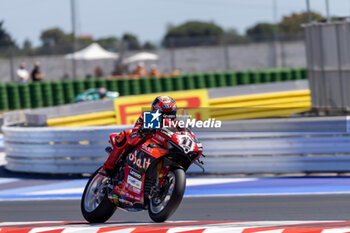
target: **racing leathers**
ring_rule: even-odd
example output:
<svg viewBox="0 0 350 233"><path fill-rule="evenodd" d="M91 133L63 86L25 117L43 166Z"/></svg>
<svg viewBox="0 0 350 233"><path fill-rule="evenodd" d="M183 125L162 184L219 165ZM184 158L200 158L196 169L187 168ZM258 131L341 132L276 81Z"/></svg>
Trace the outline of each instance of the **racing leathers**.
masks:
<svg viewBox="0 0 350 233"><path fill-rule="evenodd" d="M108 158L104 164L104 166L105 170L110 171L114 169L116 164L120 158L122 158L126 153L129 147L130 146L134 146L138 145L141 141L148 138L152 136L152 134L148 131L143 130L143 116L141 113L141 116L140 116L135 124L134 128L123 131L113 138L110 138L111 141L113 146L112 150Z"/></svg>

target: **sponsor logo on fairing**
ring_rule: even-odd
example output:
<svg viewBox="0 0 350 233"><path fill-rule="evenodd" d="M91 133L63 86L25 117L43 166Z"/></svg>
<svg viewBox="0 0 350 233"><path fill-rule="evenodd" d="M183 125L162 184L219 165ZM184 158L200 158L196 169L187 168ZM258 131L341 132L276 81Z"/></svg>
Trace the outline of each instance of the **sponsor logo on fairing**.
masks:
<svg viewBox="0 0 350 233"><path fill-rule="evenodd" d="M129 174L134 177L140 180L141 180L142 176L141 174L132 169L130 169Z"/></svg>
<svg viewBox="0 0 350 233"><path fill-rule="evenodd" d="M138 189L141 189L142 182L139 180L129 175L127 179L127 183L134 187Z"/></svg>
<svg viewBox="0 0 350 233"><path fill-rule="evenodd" d="M151 148L147 146L144 144L142 144L141 149L142 150L147 153L147 152L151 154L153 153L153 148Z"/></svg>
<svg viewBox="0 0 350 233"><path fill-rule="evenodd" d="M155 138L156 140L162 142L166 141L165 140L165 138L157 134L156 133Z"/></svg>
<svg viewBox="0 0 350 233"><path fill-rule="evenodd" d="M151 163L151 159L149 158L141 158L137 157L138 152L137 151L136 149L134 152L129 153L128 158L128 160L139 168L143 168L143 169L147 170L147 169Z"/></svg>

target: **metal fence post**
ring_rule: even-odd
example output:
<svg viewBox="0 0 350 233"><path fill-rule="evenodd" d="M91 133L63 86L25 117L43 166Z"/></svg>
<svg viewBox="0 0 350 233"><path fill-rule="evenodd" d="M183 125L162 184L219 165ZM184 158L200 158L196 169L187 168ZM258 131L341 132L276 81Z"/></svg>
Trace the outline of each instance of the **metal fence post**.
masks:
<svg viewBox="0 0 350 233"><path fill-rule="evenodd" d="M340 42L339 27L343 25L335 25L336 33L337 52L338 58L338 72L340 84L341 90L340 88L341 100L341 107L344 109L346 109L345 97L344 86L343 75L342 68L342 64L341 47Z"/></svg>

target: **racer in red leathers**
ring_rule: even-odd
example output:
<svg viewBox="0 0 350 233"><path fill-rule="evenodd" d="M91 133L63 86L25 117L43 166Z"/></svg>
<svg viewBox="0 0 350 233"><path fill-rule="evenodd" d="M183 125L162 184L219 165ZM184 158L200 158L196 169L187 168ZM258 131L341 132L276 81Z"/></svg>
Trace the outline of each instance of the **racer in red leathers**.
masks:
<svg viewBox="0 0 350 233"><path fill-rule="evenodd" d="M139 144L143 140L146 138L149 138L153 136L152 131L146 130L148 129L143 129L143 114L141 114L136 123L133 129L129 129L121 132L115 138L111 138L111 140L114 140L114 144L112 143L113 147L108 157L100 171L100 173L106 175L111 176L113 175L115 166L120 158L124 156L128 150L129 146L135 146ZM152 111L156 111L159 110L163 117L174 119L176 116L177 107L175 101L169 96L158 96L152 103Z"/></svg>

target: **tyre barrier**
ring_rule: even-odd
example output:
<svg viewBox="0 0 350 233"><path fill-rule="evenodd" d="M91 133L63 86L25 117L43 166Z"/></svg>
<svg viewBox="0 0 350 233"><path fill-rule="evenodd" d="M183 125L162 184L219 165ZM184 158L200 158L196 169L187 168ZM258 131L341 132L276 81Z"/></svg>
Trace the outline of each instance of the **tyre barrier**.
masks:
<svg viewBox="0 0 350 233"><path fill-rule="evenodd" d="M150 77L113 79L109 80L102 78L80 80L48 81L26 84L11 83L1 84L0 89L0 110L9 110L32 108L38 108L44 106L56 106L64 104L73 103L75 96L85 90L90 88L105 87L110 91L118 91L121 96L134 95L170 91L190 90L195 89L212 88L263 83L270 82L276 82L292 80L307 79L307 73L305 68L294 68L292 69L277 69L233 72L233 71L185 74L174 77L169 76L160 78ZM29 94L27 89L20 86L29 86ZM30 99L31 102L24 101Z"/></svg>
<svg viewBox="0 0 350 233"><path fill-rule="evenodd" d="M204 147L204 154L208 156L204 160L206 173L237 173L242 174L265 173L309 173L316 172L325 173L334 172L338 173L350 172L350 135L345 117L331 117L327 118L275 119L229 121L223 123L222 130L199 129L195 132ZM69 127L45 128L36 128L4 126L2 129L4 133L6 158L7 163L6 168L11 171L34 173L71 174L91 173L107 159L103 149L108 145L108 134L116 132L120 132L132 126ZM201 169L192 165L189 171L193 173L201 173Z"/></svg>

